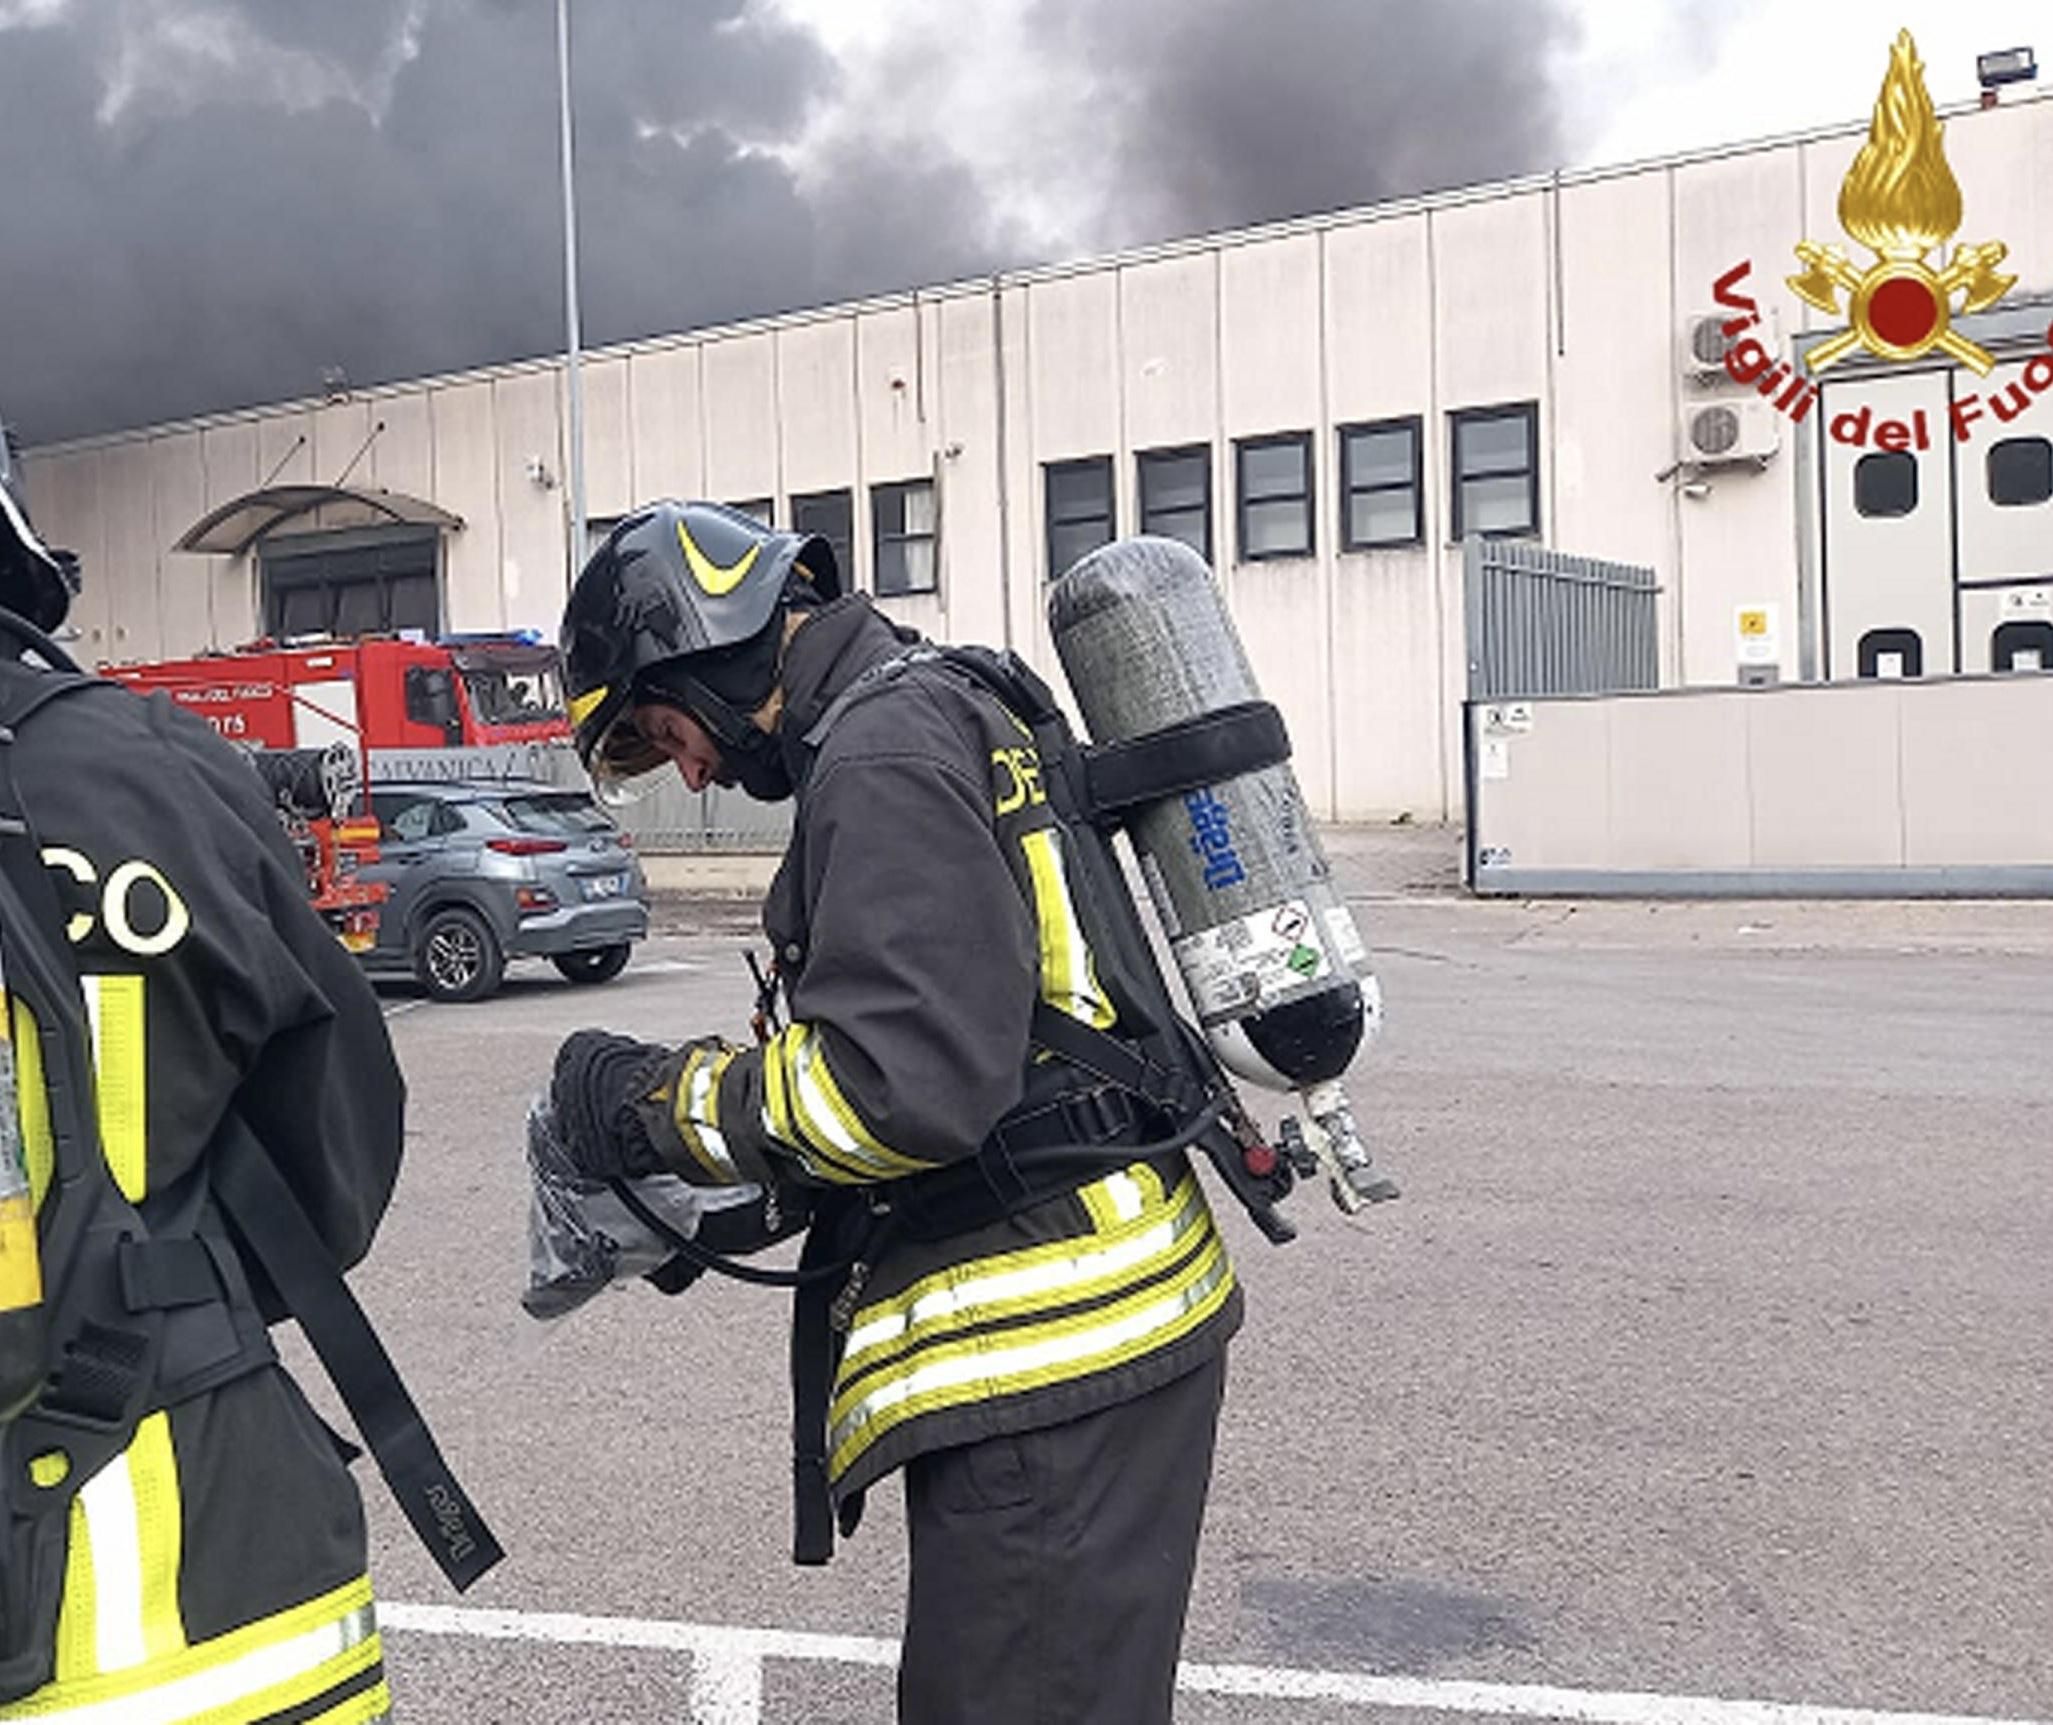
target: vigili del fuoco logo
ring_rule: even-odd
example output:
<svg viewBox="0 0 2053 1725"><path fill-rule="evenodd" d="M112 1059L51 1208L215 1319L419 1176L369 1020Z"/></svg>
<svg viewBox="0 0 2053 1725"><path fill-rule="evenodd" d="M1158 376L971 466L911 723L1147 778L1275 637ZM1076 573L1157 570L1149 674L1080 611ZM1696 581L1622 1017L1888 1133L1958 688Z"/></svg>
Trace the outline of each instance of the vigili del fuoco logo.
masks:
<svg viewBox="0 0 2053 1725"><path fill-rule="evenodd" d="M1957 244L1944 262L1932 262L1962 223L1962 196L1944 152L1943 136L1911 34L1904 29L1895 40L1866 138L1842 183L1837 208L1841 227L1873 257L1860 267L1841 246L1804 239L1794 249L1803 272L1785 279L1796 296L1825 313L1846 318L1849 327L1808 350L1803 371L1775 358L1751 332L1761 321L1757 302L1743 291L1752 260L1733 265L1712 286L1715 303L1735 314L1721 326L1729 342L1724 367L1734 381L1752 386L1795 423L1805 419L1818 397L1814 378L1859 348L1887 362L1914 361L1936 351L1987 376L1995 357L1952 327L1953 317L1993 307L2019 278L1998 272L2008 246L1993 240ZM2016 419L2032 397L2053 387L2053 351L2030 359L2021 379L1988 399L1962 393L1950 406L1951 435L1964 442L1987 405L2001 422ZM1874 429L1876 445L1886 449L1929 448L1930 430L1921 411L1912 422L1886 421ZM1872 415L1865 411L1835 419L1829 433L1842 443L1867 444Z"/></svg>

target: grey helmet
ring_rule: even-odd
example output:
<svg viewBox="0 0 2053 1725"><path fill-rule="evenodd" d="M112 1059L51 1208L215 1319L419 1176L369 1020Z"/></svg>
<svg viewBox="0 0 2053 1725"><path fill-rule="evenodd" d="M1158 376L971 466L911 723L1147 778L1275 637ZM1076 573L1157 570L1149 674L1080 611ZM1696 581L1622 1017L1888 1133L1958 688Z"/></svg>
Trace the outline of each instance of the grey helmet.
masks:
<svg viewBox="0 0 2053 1725"><path fill-rule="evenodd" d="M38 533L30 520L12 431L0 431L0 605L17 613L42 630L55 630L62 622L79 587L77 560L68 552L51 548Z"/></svg>

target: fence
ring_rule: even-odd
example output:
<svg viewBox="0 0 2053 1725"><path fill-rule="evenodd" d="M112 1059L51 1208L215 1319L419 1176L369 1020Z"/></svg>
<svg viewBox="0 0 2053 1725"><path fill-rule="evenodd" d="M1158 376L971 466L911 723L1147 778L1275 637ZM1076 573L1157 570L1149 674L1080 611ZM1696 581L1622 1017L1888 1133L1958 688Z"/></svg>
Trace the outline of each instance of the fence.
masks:
<svg viewBox="0 0 2053 1725"><path fill-rule="evenodd" d="M1659 678L1657 582L1653 569L1567 554L1527 543L1471 537L1465 544L1466 634L1469 696L1473 701L1513 696L1602 693L1656 688Z"/></svg>

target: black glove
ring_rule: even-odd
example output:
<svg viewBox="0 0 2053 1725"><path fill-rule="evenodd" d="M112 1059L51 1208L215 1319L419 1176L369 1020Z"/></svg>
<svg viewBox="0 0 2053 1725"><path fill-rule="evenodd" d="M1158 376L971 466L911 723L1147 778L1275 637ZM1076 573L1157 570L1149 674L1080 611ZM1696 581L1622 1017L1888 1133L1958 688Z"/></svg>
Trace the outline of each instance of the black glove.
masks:
<svg viewBox="0 0 2053 1725"><path fill-rule="evenodd" d="M589 1028L574 1033L559 1047L549 1095L560 1137L579 1172L590 1179L637 1178L668 1171L641 1123L633 1107L656 1084L661 1067L673 1054L669 1048Z"/></svg>

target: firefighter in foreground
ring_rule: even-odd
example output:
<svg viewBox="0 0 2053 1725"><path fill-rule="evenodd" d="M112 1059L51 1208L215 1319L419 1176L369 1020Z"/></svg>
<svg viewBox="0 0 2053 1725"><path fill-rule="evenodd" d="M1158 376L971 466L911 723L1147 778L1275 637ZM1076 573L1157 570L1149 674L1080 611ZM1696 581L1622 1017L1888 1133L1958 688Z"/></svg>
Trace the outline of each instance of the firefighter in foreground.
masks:
<svg viewBox="0 0 2053 1725"><path fill-rule="evenodd" d="M578 749L600 787L674 765L690 788L736 785L760 800L798 796L793 836L764 908L790 1020L761 1046L740 1050L708 1037L671 1049L580 1031L559 1052L550 1097L559 1133L583 1173L623 1182L665 1171L702 1184L754 1183L758 1204L708 1218L702 1236L758 1245L811 1220L803 1265L833 1270L809 1303L832 1305L809 1339L805 1292L795 1333L801 1562L825 1559L827 1492L849 1533L870 1485L903 1469L912 1564L898 1703L905 1722L1061 1720L1129 1725L1168 1720L1239 1291L1204 1195L1180 1149L1121 1161L1116 1146L1162 1142L1161 1126L1036 1034L1050 1012L1116 1038L1127 987L1080 912L1031 738L991 690L931 657L841 581L823 540L775 533L719 505L660 503L619 523L574 586L562 635ZM994 1143L1014 1152L1048 1144L1114 1146L1097 1173L958 1230L944 1202L876 1246L874 1195L903 1199ZM832 1402L810 1434L804 1384L812 1349L832 1354Z"/></svg>
<svg viewBox="0 0 2053 1725"><path fill-rule="evenodd" d="M390 1711L366 1565L365 1514L342 1446L280 1366L265 1327L290 1305L312 1334L331 1334L339 1271L365 1253L391 1193L401 1156L403 1088L376 1001L351 959L305 902L303 877L257 778L231 748L169 702L78 674L51 639L78 587L74 563L45 546L29 522L9 461L0 456L0 879L11 1067L0 1146L25 1166L39 1227L40 1275L3 1277L16 1297L11 1334L44 1345L6 1351L15 1383L0 1390L0 1718L360 1724Z"/></svg>

